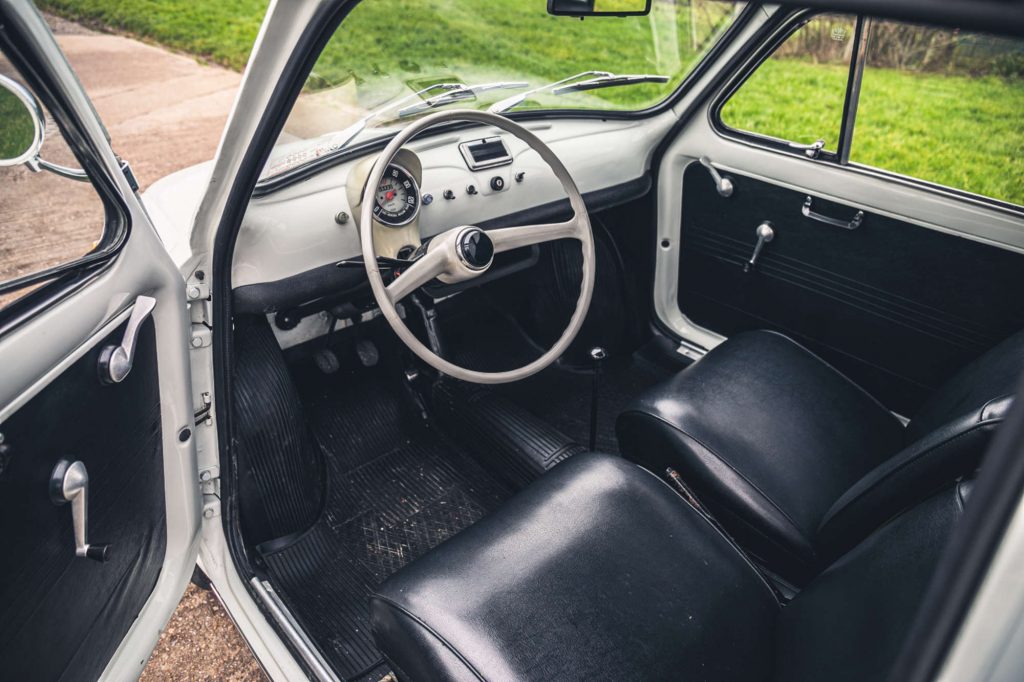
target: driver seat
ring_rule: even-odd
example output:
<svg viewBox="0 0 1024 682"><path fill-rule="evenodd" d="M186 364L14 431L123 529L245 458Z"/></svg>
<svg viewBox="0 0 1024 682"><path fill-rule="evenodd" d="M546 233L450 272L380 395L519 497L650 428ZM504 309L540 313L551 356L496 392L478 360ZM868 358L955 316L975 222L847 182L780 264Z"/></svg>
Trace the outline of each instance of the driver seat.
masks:
<svg viewBox="0 0 1024 682"><path fill-rule="evenodd" d="M890 521L825 570L786 606L739 549L664 482L631 462L605 455L581 454L558 465L500 509L402 569L381 586L370 603L374 638L402 680L586 680L590 679L813 680L880 680L892 667L949 534L962 513L969 483L955 482Z"/></svg>

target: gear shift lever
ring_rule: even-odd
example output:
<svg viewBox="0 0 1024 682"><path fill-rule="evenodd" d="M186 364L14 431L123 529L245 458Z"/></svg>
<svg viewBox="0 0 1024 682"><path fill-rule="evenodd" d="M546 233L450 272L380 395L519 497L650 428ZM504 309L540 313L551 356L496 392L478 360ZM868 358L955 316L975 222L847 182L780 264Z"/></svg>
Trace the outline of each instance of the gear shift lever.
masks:
<svg viewBox="0 0 1024 682"><path fill-rule="evenodd" d="M590 356L594 362L593 375L591 408L589 440L589 450L594 451L596 447L597 429L598 408L600 381L600 377L603 361L606 357L606 351L601 347L598 346L591 349Z"/></svg>

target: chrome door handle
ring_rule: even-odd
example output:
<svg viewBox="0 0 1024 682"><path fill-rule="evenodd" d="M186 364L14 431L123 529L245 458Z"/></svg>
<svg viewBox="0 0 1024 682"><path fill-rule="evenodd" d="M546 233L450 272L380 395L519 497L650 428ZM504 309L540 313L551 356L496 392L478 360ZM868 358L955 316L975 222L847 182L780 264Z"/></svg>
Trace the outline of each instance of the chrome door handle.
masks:
<svg viewBox="0 0 1024 682"><path fill-rule="evenodd" d="M817 158L821 151L824 147L825 143L824 139L819 139L810 145L792 142L788 143L788 146L793 149L802 150L807 157L812 158Z"/></svg>
<svg viewBox="0 0 1024 682"><path fill-rule="evenodd" d="M744 266L744 272L749 272L756 264L758 258L766 244L774 240L775 232L771 222L765 221L756 228L757 241L752 255L748 261Z"/></svg>
<svg viewBox="0 0 1024 682"><path fill-rule="evenodd" d="M57 463L50 477L50 497L54 504L61 505L71 502L76 557L82 557L104 562L108 560L110 552L110 544L89 544L87 531L88 517L88 490L89 478L84 462L62 459Z"/></svg>
<svg viewBox="0 0 1024 682"><path fill-rule="evenodd" d="M734 189L734 185L732 179L726 176L722 176L714 167L708 156L703 156L698 159L700 164L707 168L712 177L719 195L726 198L732 195Z"/></svg>
<svg viewBox="0 0 1024 682"><path fill-rule="evenodd" d="M146 296L138 296L135 302L124 333L123 339L120 345L108 345L102 349L99 360L99 371L102 382L110 384L122 382L128 375L132 369L138 336L143 324L152 312L156 304L156 299Z"/></svg>
<svg viewBox="0 0 1024 682"><path fill-rule="evenodd" d="M803 204L801 211L805 217L833 226L848 230L854 230L860 226L864 217L864 212L859 210L855 214L849 221L834 218L812 211L812 204L813 200L811 196L807 196Z"/></svg>

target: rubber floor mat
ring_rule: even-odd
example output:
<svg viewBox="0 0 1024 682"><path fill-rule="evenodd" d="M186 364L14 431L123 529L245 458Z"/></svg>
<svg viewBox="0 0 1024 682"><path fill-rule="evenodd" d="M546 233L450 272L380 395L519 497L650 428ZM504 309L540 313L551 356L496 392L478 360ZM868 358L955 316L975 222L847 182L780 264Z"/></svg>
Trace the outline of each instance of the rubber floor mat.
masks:
<svg viewBox="0 0 1024 682"><path fill-rule="evenodd" d="M299 393L316 438L325 453L328 482L324 512L310 530L293 540L265 543L260 548L276 589L338 673L349 680L364 675L383 660L373 643L368 623L368 597L375 587L406 564L491 512L512 493L457 447L435 431L422 427L401 393L402 385L378 372L350 372L324 376L314 371L296 373Z"/></svg>

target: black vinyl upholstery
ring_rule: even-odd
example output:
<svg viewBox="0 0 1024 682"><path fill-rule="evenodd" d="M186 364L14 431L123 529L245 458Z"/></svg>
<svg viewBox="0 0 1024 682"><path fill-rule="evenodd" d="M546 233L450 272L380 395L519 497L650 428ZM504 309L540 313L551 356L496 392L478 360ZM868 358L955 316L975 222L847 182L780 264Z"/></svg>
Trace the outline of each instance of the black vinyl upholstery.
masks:
<svg viewBox="0 0 1024 682"><path fill-rule="evenodd" d="M618 418L617 431L624 456L659 474L673 467L734 536L771 569L801 584L885 521L957 477L975 470L995 428L1000 424L1010 404L1015 381L1024 365L1024 331L1013 336L957 374L924 405L907 427L858 386L797 343L778 333L759 331L736 335L706 355L701 361L647 392Z"/></svg>
<svg viewBox="0 0 1024 682"><path fill-rule="evenodd" d="M606 455L582 454L563 462L488 517L431 551L390 578L370 600L374 639L405 680L779 680L881 680L896 657L938 557L962 509L959 485L948 486L910 511L896 517L815 580L784 608L740 551L662 481L629 462Z"/></svg>
<svg viewBox="0 0 1024 682"><path fill-rule="evenodd" d="M768 671L772 664L771 630L779 609L773 594L740 553L664 483L629 462L611 456L583 454L564 461L495 512L390 577L371 600L371 620L378 647L412 680L498 680L671 679L683 670L699 671L707 679L751 679L750 671Z"/></svg>

